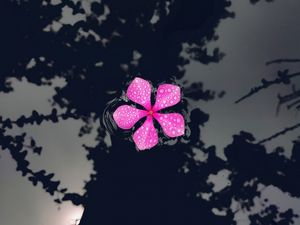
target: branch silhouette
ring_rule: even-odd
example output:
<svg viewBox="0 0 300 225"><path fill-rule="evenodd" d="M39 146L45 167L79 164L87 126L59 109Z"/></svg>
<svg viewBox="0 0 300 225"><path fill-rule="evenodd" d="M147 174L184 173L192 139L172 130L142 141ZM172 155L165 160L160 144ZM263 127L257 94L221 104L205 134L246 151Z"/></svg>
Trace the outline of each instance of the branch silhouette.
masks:
<svg viewBox="0 0 300 225"><path fill-rule="evenodd" d="M283 96L279 95L277 96L278 100L277 113L278 113L281 106L281 105L286 104L286 106L288 110L294 107L295 107L297 110L300 104L300 99L297 98L300 98L300 89L298 90L297 91L294 85L293 88L292 92Z"/></svg>
<svg viewBox="0 0 300 225"><path fill-rule="evenodd" d="M278 84L290 84L292 78L294 78L298 76L300 76L300 72L289 74L288 73L289 71L287 70L283 70L285 71L278 71L277 74L278 78L269 81L264 79L261 80L261 84L251 89L248 93L237 100L235 102L236 104L256 94L264 89L266 89L273 85Z"/></svg>
<svg viewBox="0 0 300 225"><path fill-rule="evenodd" d="M258 142L257 144L262 144L264 143L272 140L287 133L288 132L292 131L300 127L300 123L297 124L290 127L288 127L284 129L283 130L278 132L273 135Z"/></svg>
<svg viewBox="0 0 300 225"><path fill-rule="evenodd" d="M295 63L300 62L300 59L275 59L277 60L273 60L266 62L266 66L268 66L272 64L276 64L287 63Z"/></svg>

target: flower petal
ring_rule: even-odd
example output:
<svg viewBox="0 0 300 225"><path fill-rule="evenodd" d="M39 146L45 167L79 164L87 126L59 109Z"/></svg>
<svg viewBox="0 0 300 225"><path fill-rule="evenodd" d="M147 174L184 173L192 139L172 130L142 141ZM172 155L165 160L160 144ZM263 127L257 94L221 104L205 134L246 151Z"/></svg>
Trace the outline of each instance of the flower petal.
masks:
<svg viewBox="0 0 300 225"><path fill-rule="evenodd" d="M159 123L163 129L164 132L167 136L172 137L177 137L183 135L185 130L185 124L184 119L182 115L178 113L172 113L166 114L156 113L155 112L154 117Z"/></svg>
<svg viewBox="0 0 300 225"><path fill-rule="evenodd" d="M158 87L156 98L156 101L153 107L154 112L155 111L172 106L176 104L180 101L181 95L180 91L180 87L176 85L168 84L163 84Z"/></svg>
<svg viewBox="0 0 300 225"><path fill-rule="evenodd" d="M131 82L127 90L127 97L134 102L139 104L143 106L147 109L150 110L151 108L151 86L149 82L141 78L137 77Z"/></svg>
<svg viewBox="0 0 300 225"><path fill-rule="evenodd" d="M135 123L141 119L143 117L147 115L147 111L138 109L128 105L123 105L119 107L118 107L114 113L113 114L113 118L118 126L119 127L123 129L129 129L133 127Z"/></svg>
<svg viewBox="0 0 300 225"><path fill-rule="evenodd" d="M158 142L158 135L153 123L153 119L152 116L147 116L147 118L143 125L134 133L133 138L134 141L138 149L141 150L149 149L155 146Z"/></svg>

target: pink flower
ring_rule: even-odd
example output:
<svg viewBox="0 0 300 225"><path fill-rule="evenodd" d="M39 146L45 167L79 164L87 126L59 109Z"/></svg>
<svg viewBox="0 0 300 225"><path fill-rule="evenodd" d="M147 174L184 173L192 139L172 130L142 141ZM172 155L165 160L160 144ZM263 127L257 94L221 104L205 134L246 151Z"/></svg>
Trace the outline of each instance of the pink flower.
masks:
<svg viewBox="0 0 300 225"><path fill-rule="evenodd" d="M159 113L159 110L175 105L180 101L181 97L179 86L171 84L163 84L158 87L155 104L151 106L151 86L149 82L141 78L136 77L129 86L126 94L129 99L138 104L143 106L145 110L138 109L128 105L120 105L113 114L113 118L120 129L130 129L142 118L146 116L147 118L141 127L137 129L133 136L133 139L138 149L141 150L149 149L155 146L158 142L158 134L153 123L153 118L157 120L166 135L171 138L180 136L184 134L185 126L184 119L182 115L178 113L164 113L166 114Z"/></svg>

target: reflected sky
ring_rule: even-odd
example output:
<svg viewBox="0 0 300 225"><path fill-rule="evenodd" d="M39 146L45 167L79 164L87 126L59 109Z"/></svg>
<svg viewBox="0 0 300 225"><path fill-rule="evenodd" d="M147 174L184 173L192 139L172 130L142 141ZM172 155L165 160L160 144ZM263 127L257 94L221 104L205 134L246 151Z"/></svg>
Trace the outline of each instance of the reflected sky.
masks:
<svg viewBox="0 0 300 225"><path fill-rule="evenodd" d="M227 54L221 62L216 64L204 65L194 62L187 66L187 70L186 79L193 81L203 81L206 88L220 91L225 90L226 94L223 98L199 105L210 114L210 120L203 130L202 135L205 142L216 145L220 151L232 140L232 134L237 133L242 129L255 134L257 139L260 140L296 123L297 116L295 111L282 108L278 116L276 116L277 97L278 92L283 95L291 92L293 86L289 85L278 85L267 89L253 96L238 104L233 104L236 100L248 92L252 87L257 86L262 78L272 80L276 78L277 69L290 69L291 73L300 71L300 63L281 64L266 66L265 63L273 59L284 58L299 58L300 47L299 43L300 35L300 27L295 25L300 21L300 2L295 0L290 0L286 1L276 1L270 4L263 2L253 6L246 1L235 1L232 6L232 11L236 12L236 18L223 21L217 29L217 34L220 36L218 41L210 44L211 48L218 46ZM271 149L276 146L281 145L291 147L291 139L295 139L299 134L296 132L292 132L266 144ZM300 84L300 79L294 79L294 84Z"/></svg>
<svg viewBox="0 0 300 225"><path fill-rule="evenodd" d="M227 94L222 98L208 103L202 102L196 104L210 114L210 119L202 131L203 140L208 144L217 145L219 157L223 157L222 150L227 144L231 142L232 134L237 133L242 129L251 132L255 132L257 139L262 139L287 126L295 124L298 118L294 111L289 111L283 108L278 116L275 116L277 100L276 95L290 92L291 86L277 86L264 91L236 105L234 101L247 92L252 87L258 84L261 78L273 79L278 69L284 69L288 67L291 71L300 71L300 64L283 64L266 67L265 62L279 58L299 58L300 46L300 26L296 26L300 20L300 1L294 0L276 1L270 4L262 2L252 6L247 0L233 1L231 8L236 14L236 18L223 20L216 31L219 36L219 41L210 44L211 49L217 45L227 55L219 64L203 65L194 61L186 67L187 71L185 78L190 81L202 81L205 87L218 91L225 90ZM50 196L44 192L40 186L36 187L15 172L15 165L6 152L0 151L0 174L1 186L0 197L1 201L0 208L1 225L71 225L81 216L83 209L64 202L62 205L55 204ZM39 145L46 146L40 158L33 155L30 159L34 169L44 168L48 171L54 172L56 178L62 181L62 186L68 187L70 191L82 193L85 180L89 180L89 176L92 171L92 164L85 159L86 154L81 145L85 143L94 144L95 132L88 136L78 139L78 133L82 122L71 119L54 124L45 122L42 126L28 126L22 129L18 128L12 131L17 133L25 131L36 139ZM0 94L0 114L5 117L16 118L22 114L29 115L33 109L41 113L50 113L52 103L48 101L54 93L53 87L64 85L64 80L56 80L51 87L38 87L23 81L12 81L16 90L9 94ZM277 196L277 198L272 198L275 202L280 201L282 205L293 205L296 213L300 213L300 200L291 200L288 196L273 188L268 188L262 193L267 196ZM281 137L267 144L270 149L278 145L291 146L291 140L299 135L297 131ZM239 224L247 224L247 215L238 215ZM299 79L294 82L300 84ZM18 215L13 214L18 211Z"/></svg>
<svg viewBox="0 0 300 225"><path fill-rule="evenodd" d="M63 120L59 123L43 123L39 126L29 126L13 129L12 133L20 133L26 131L28 135L34 137L43 148L42 156L37 156L31 153L28 157L34 170L44 169L55 173L55 178L61 181L63 187L67 187L70 192L83 193L84 181L89 180L89 175L93 172L91 162L88 162L85 157L86 153L81 144L86 144L93 145L96 134L94 131L91 135L78 138L78 133L80 128L84 123L79 120L70 119ZM14 160L13 162L7 151L1 152L0 165L1 190L0 195L1 200L0 211L1 224L6 225L20 224L29 225L49 225L51 224L64 225L74 224L76 219L80 218L83 212L83 208L74 206L70 203L64 203L60 205L55 204L52 197L45 193L40 185L33 187L31 183L15 171L16 166ZM15 91L8 95L4 94L0 94L0 104L6 107L1 109L1 116L16 118L22 114L29 115L33 109L46 114L50 112L52 107L48 100L55 94L54 87L64 85L63 80L55 80L52 87L41 87L33 85L24 80L21 82L14 80L13 85ZM18 211L18 216L13 214ZM5 202L9 202L9 204L2 204Z"/></svg>

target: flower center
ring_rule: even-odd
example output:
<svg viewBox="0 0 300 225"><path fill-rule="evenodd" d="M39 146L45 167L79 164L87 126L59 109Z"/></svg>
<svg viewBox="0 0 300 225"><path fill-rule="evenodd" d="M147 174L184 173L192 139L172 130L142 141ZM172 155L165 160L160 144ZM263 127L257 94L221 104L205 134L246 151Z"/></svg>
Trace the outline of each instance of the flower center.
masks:
<svg viewBox="0 0 300 225"><path fill-rule="evenodd" d="M153 110L149 110L148 113L149 115L153 115L154 111L153 113Z"/></svg>

